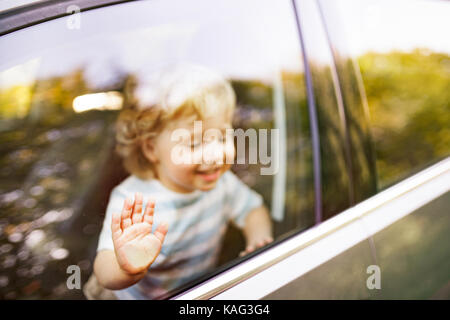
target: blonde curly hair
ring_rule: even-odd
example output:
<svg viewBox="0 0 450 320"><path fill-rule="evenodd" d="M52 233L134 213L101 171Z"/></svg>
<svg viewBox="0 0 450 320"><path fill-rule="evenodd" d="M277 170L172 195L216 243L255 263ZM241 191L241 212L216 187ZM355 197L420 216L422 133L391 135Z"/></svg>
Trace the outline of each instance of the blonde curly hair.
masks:
<svg viewBox="0 0 450 320"><path fill-rule="evenodd" d="M122 157L125 169L130 173L142 179L151 179L156 177L154 166L144 154L142 148L142 142L156 137L171 121L186 117L194 117L201 120L215 114L219 113L227 119L231 119L236 103L236 98L233 90L228 81L212 71L203 67L188 65L178 65L153 74L151 77L141 79L135 78L130 79L125 89L125 105L116 122L116 151Z"/></svg>

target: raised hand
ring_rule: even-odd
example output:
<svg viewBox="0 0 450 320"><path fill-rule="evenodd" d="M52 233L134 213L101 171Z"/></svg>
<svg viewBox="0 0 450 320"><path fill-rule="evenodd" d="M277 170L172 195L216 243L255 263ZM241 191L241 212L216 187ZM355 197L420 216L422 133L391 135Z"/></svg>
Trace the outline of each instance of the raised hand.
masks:
<svg viewBox="0 0 450 320"><path fill-rule="evenodd" d="M146 271L156 258L160 252L168 227L166 223L161 223L152 235L153 216L155 204L154 200L148 200L145 211L142 215L143 203L142 194L136 193L134 202L128 198L124 201L124 205L121 213L113 213L112 222L112 236L115 250L115 254L119 265L124 271L130 274L137 274Z"/></svg>

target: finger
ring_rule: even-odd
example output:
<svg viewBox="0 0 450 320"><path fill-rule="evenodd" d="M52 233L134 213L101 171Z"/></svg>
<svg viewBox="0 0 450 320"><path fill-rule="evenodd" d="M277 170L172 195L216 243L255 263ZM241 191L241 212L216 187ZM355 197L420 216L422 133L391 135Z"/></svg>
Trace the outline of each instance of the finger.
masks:
<svg viewBox="0 0 450 320"><path fill-rule="evenodd" d="M250 247L249 245L246 249L246 252L249 253L253 251L254 251L255 248L252 244Z"/></svg>
<svg viewBox="0 0 450 320"><path fill-rule="evenodd" d="M138 223L142 222L142 217L141 212L142 214L143 198L142 193L140 193L136 192L135 197L135 201L133 206L132 219L132 223Z"/></svg>
<svg viewBox="0 0 450 320"><path fill-rule="evenodd" d="M131 226L131 218L132 210L133 204L132 206L132 201L130 198L126 198L124 202L124 206L123 207L121 216L122 220L122 229L125 229Z"/></svg>
<svg viewBox="0 0 450 320"><path fill-rule="evenodd" d="M265 238L265 243L268 244L272 242L273 242L273 238L272 237L269 237Z"/></svg>
<svg viewBox="0 0 450 320"><path fill-rule="evenodd" d="M245 250L241 251L239 255L241 257L246 255L252 252L253 250L253 246L247 246Z"/></svg>
<svg viewBox="0 0 450 320"><path fill-rule="evenodd" d="M118 237L122 233L121 226L121 213L117 212L114 212L112 215L112 221L111 225L112 235L114 237Z"/></svg>
<svg viewBox="0 0 450 320"><path fill-rule="evenodd" d="M155 204L155 200L153 198L149 198L148 202L147 203L143 217L143 221L147 223L151 226L152 226L153 222L153 217Z"/></svg>
<svg viewBox="0 0 450 320"><path fill-rule="evenodd" d="M163 243L165 237L168 231L168 225L166 222L162 222L157 228L155 231L154 235Z"/></svg>

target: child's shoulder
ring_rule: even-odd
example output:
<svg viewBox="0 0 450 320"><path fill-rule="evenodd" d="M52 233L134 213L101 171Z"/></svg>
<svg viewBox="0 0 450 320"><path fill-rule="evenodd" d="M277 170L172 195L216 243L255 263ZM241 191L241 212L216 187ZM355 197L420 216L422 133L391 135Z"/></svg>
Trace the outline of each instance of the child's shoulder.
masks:
<svg viewBox="0 0 450 320"><path fill-rule="evenodd" d="M241 183L240 179L230 170L226 171L228 172L225 172L222 178L224 183L228 188L232 187L237 184Z"/></svg>
<svg viewBox="0 0 450 320"><path fill-rule="evenodd" d="M126 197L134 197L135 193L139 192L144 194L152 191L156 189L155 180L143 180L133 175L130 175L112 190L111 195Z"/></svg>

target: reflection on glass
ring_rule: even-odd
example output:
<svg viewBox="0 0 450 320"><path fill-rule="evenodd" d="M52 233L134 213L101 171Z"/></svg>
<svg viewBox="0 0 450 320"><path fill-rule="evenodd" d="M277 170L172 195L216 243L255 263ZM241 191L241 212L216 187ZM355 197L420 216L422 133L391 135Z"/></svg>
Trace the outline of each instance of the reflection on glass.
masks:
<svg viewBox="0 0 450 320"><path fill-rule="evenodd" d="M450 26L448 16L450 12L450 5L444 1L385 1L364 1L345 0L337 2L333 12L326 17L339 16L350 43L336 42L340 56L347 57L351 54L357 57L368 102L372 137L374 142L379 190L383 189L415 173L450 154L449 111L450 67L450 48L446 33ZM350 74L347 70L352 69L350 61L343 58L339 65L343 76ZM328 18L330 31L337 30L335 21ZM350 79L344 91L350 91L354 84ZM352 133L354 141L360 132L356 129ZM331 0L319 1L329 7ZM358 120L361 116L351 111ZM420 19L424 23L417 23ZM360 146L366 144L361 141Z"/></svg>
<svg viewBox="0 0 450 320"><path fill-rule="evenodd" d="M121 110L123 103L123 99L122 95L118 92L111 91L113 92L104 92L100 93L88 94L76 97L73 101L73 108L76 113L83 112L95 109L98 110Z"/></svg>
<svg viewBox="0 0 450 320"><path fill-rule="evenodd" d="M321 169L322 214L321 221L325 220L344 210L354 203L354 189L352 175L352 165L349 140L347 133L347 121L340 89L339 81L323 24L320 17L316 1L301 1L298 7L298 11L303 30L306 53L310 62L310 69L313 83L314 97L317 113L320 143Z"/></svg>
<svg viewBox="0 0 450 320"><path fill-rule="evenodd" d="M380 189L384 188L426 167L450 154L450 102L449 90L450 86L450 55L443 53L433 53L427 50L419 49L412 52L394 52L386 54L374 53L368 53L360 57L359 60L369 102L373 136L375 141Z"/></svg>

